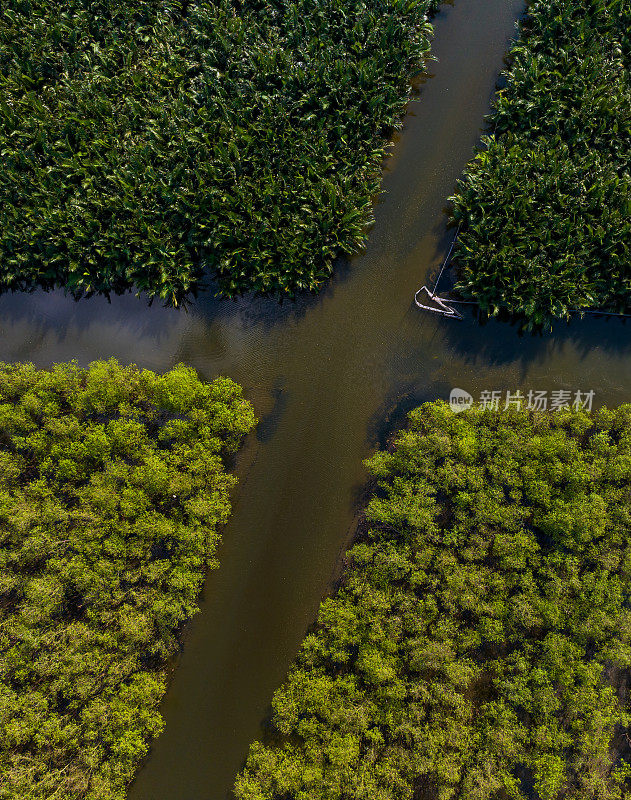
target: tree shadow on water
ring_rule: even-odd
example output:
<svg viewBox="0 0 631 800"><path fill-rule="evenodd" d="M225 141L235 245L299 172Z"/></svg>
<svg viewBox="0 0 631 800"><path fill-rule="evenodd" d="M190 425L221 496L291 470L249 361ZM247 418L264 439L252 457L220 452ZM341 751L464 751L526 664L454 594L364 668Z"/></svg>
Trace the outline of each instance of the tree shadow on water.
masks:
<svg viewBox="0 0 631 800"><path fill-rule="evenodd" d="M288 402L288 396L285 386L285 380L280 376L276 381L270 393L270 398L271 402L270 407L264 409L263 413L259 412L259 422L256 429L256 437L259 442L264 443L270 440L274 435L281 420Z"/></svg>
<svg viewBox="0 0 631 800"><path fill-rule="evenodd" d="M569 344L584 358L595 350L601 350L618 355L631 353L631 326L625 318L611 317L574 316L569 322L561 320L555 322L552 329L532 332L525 331L518 320L492 320L480 321L472 308L465 306L464 319L461 323L445 320L445 335L450 347L466 362L477 362L481 360L492 365L500 365L513 362L530 363L534 361L552 359Z"/></svg>
<svg viewBox="0 0 631 800"><path fill-rule="evenodd" d="M335 291L335 287L341 282L347 280L350 274L350 260L338 257L334 264L331 276L318 292L301 291L292 296L247 294L234 298L228 298L221 294L221 290L218 283L211 279L206 280L191 309L209 322L227 320L231 318L238 319L241 325L246 329L257 327L270 330L279 326L287 326L295 323L306 316L309 311L320 305Z"/></svg>
<svg viewBox="0 0 631 800"><path fill-rule="evenodd" d="M25 325L34 331L44 334L54 330L61 335L70 328L82 332L98 323L130 328L138 335L160 338L166 336L180 313L185 314L184 310L166 307L157 302L150 303L146 297L137 297L131 292L110 297L96 295L89 297L75 298L60 289L47 291L39 290L31 292L13 292L0 295L0 324Z"/></svg>
<svg viewBox="0 0 631 800"><path fill-rule="evenodd" d="M106 296L98 294L76 298L62 289L6 292L0 294L0 332L4 345L4 354L16 353L25 358L47 340L69 343L70 336L76 341L78 350L83 351L80 340L84 340L88 349L96 355L101 340L104 349L108 343L121 342L138 343L143 340L157 350L192 325L201 325L206 337L211 328L216 331L234 325L247 330L260 327L263 334L278 326L290 326L304 316L334 291L334 284L347 279L349 268L346 260L338 259L332 279L328 281L319 294L304 292L293 298L246 295L234 300L221 296L218 284L208 278L202 282L195 295L188 298L178 307L169 306L158 300L151 300L145 295L137 295L132 291Z"/></svg>
<svg viewBox="0 0 631 800"><path fill-rule="evenodd" d="M409 382L393 386L379 408L374 412L369 421L367 432L367 442L371 450L383 450L389 448L397 434L406 427L409 413L426 402L433 402L439 397L448 398L451 387L444 380L422 386Z"/></svg>

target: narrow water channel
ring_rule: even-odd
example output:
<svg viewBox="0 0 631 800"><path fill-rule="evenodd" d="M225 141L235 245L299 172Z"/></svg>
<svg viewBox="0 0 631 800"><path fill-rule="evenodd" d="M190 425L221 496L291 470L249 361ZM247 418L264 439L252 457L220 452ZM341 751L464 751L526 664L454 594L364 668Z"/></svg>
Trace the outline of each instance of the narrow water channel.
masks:
<svg viewBox="0 0 631 800"><path fill-rule="evenodd" d="M187 313L151 306L130 296L73 302L60 293L6 296L0 300L0 359L29 360L42 367L75 357L81 364L109 355L161 371L182 360L208 378L222 372L242 383L263 421L239 460L240 485L220 553L221 567L208 578L201 613L190 626L184 651L162 709L167 725L131 790L130 800L225 800L251 740L257 737L273 691L281 682L313 617L349 535L365 473L361 462L409 408L427 399L446 398L454 385L478 394L483 390L595 390L595 405L631 401L631 328L616 320L575 321L541 337L521 337L507 324L445 320L417 310L411 303L414 290L436 271L449 242L442 208L481 133L482 122L522 0L458 0L456 7L445 7L436 20L434 76L422 87L420 102L412 104L388 164L382 197L366 252L341 268L323 295L280 306L271 300L219 302L206 292Z"/></svg>

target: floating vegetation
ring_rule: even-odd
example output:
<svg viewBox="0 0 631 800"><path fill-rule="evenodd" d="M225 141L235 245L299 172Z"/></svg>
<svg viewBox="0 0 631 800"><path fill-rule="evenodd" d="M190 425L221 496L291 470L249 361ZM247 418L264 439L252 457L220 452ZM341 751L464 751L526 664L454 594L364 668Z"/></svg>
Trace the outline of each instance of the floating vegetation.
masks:
<svg viewBox="0 0 631 800"><path fill-rule="evenodd" d="M197 609L197 598L208 566L214 566L219 527L230 512L229 491L235 482L224 465L254 423L253 412L237 385L224 378L204 385L192 369L180 366L161 376L135 367L122 367L112 360L83 369L74 364L56 365L51 372L36 370L31 364L0 365L0 799L9 800L121 800L139 759L147 752L149 740L163 728L157 705L164 693L166 661L176 652L182 625Z"/></svg>
<svg viewBox="0 0 631 800"><path fill-rule="evenodd" d="M412 76L427 56L431 29L426 16L437 0L219 0L190 3L179 0L76 0L56 4L43 0L8 0L0 9L0 289L64 286L75 294L135 289L174 303L195 288L205 270L217 277L222 292L230 297L246 291L290 293L318 289L331 272L334 256L355 252L363 244L374 194L378 191L385 139L403 112Z"/></svg>
<svg viewBox="0 0 631 800"><path fill-rule="evenodd" d="M368 464L379 485L367 510L367 528L349 552L341 589L321 605L316 627L306 638L288 678L273 698L272 732L268 744L254 743L236 786L237 800L450 800L535 800L621 800L629 797L631 770L622 757L628 753L629 708L631 553L631 406L589 414L567 408L553 414L472 409L455 415L445 403L433 403L411 412L409 428L397 437L393 451L377 453Z"/></svg>
<svg viewBox="0 0 631 800"><path fill-rule="evenodd" d="M459 276L457 288L463 297L477 300L483 313L495 315L502 310L525 316L531 326L549 323L552 318L568 317L574 309L602 308L617 313L631 310L631 4L629 0L535 0L530 6L520 42L513 48L507 86L499 92L492 120L496 133L484 139L484 147L470 164L453 198L455 219L463 224L455 257Z"/></svg>

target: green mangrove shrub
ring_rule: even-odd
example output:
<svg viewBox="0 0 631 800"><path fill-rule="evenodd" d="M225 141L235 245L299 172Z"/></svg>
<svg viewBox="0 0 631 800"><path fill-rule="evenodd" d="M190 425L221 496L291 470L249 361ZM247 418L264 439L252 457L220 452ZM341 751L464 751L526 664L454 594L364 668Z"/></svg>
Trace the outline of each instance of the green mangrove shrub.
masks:
<svg viewBox="0 0 631 800"><path fill-rule="evenodd" d="M71 0L62 4L43 0L7 0L0 7L0 289L64 286L73 293L119 292L132 287L175 304L198 284L204 270L217 277L221 293L315 291L330 274L335 255L354 252L363 243L373 195L378 191L385 138L398 121L408 96L409 80L428 55L430 27L426 16L437 0L202 0L192 3L181 0Z"/></svg>
<svg viewBox="0 0 631 800"><path fill-rule="evenodd" d="M214 566L219 527L229 515L229 491L236 481L226 470L226 460L254 424L253 412L237 385L224 378L203 384L191 369L180 365L164 375L107 361L83 368L72 362L43 372L28 364L0 365L0 799L14 800L122 800L137 763L163 725L157 706L165 690L167 660L176 652L183 623L197 610L196 601L207 567Z"/></svg>
<svg viewBox="0 0 631 800"><path fill-rule="evenodd" d="M236 785L237 800L435 800L510 798L514 800L618 800L629 797L628 739L631 650L631 405L592 415L566 408L555 413L472 409L455 415L445 403L433 403L411 412L408 429L398 435L392 452L379 452L367 463L377 484L366 513L366 527L349 553L341 588L321 605L316 626L306 639L285 683L274 695L272 729L268 744L254 743Z"/></svg>
<svg viewBox="0 0 631 800"><path fill-rule="evenodd" d="M574 309L599 308L621 313L631 309L631 80L631 3L627 0L533 0L520 39L512 51L506 87L499 92L491 122L496 127L457 185L453 214L463 227L455 255L459 279L456 287L464 297L477 300L483 313L495 315L502 310L525 316L532 326L550 322L552 318L568 317Z"/></svg>

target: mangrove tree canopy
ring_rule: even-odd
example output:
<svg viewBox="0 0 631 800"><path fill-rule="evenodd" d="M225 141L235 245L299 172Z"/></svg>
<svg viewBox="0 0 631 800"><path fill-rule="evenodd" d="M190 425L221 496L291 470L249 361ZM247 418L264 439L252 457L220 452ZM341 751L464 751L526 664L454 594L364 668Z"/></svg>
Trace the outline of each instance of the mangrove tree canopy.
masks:
<svg viewBox="0 0 631 800"><path fill-rule="evenodd" d="M463 226L455 256L460 275L457 287L463 296L477 300L483 313L496 314L502 309L525 316L532 326L548 322L555 317L567 317L573 309L600 308L618 312L631 310L631 2L627 0L533 0L518 44L513 48L507 86L499 92L491 124L496 130L470 165L456 191L454 216Z"/></svg>
<svg viewBox="0 0 631 800"><path fill-rule="evenodd" d="M628 692L631 651L631 405L593 415L567 408L553 414L472 409L456 415L443 403L425 405L411 414L409 428L398 436L393 452L379 452L368 464L378 484L366 514L367 528L350 552L341 589L322 604L315 629L308 635L286 682L274 695L272 739L266 744L255 743L235 787L238 800L486 800L504 798L515 800L618 800L628 796Z"/></svg>
<svg viewBox="0 0 631 800"><path fill-rule="evenodd" d="M221 292L316 290L330 273L335 254L354 252L363 241L373 196L379 187L384 138L398 121L408 95L410 77L427 55L430 26L425 17L437 0L129 0L70 0L61 4L42 0L6 0L0 8L0 289L63 286L75 293L121 291L132 286L173 303L196 285L205 269L218 278Z"/></svg>
<svg viewBox="0 0 631 800"><path fill-rule="evenodd" d="M162 725L157 705L165 689L165 661L176 652L180 627L194 612L206 568L214 563L219 527L229 515L229 491L236 480L227 473L224 461L254 424L253 412L237 385L223 378L205 385L190 368L180 366L163 375L111 362L95 362L84 370L72 362L43 372L25 364L0 365L0 799L9 800L121 800L138 761Z"/></svg>

